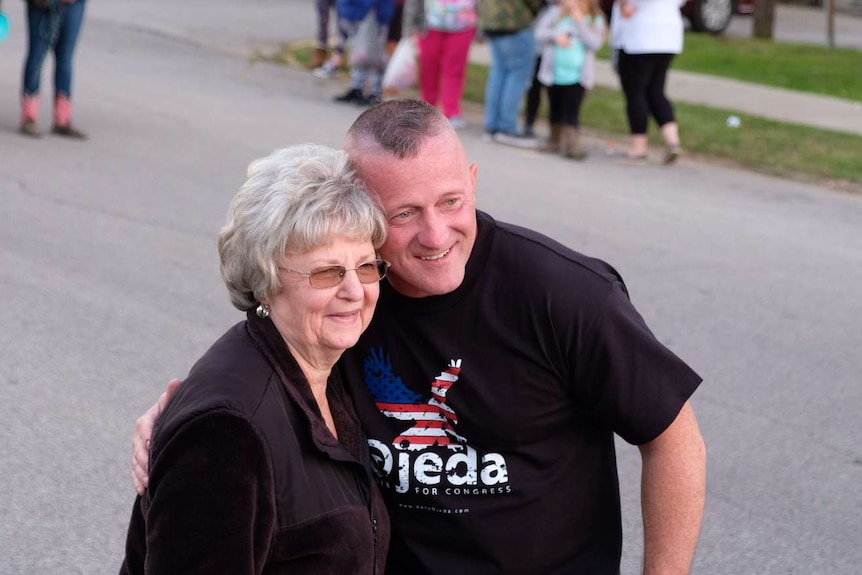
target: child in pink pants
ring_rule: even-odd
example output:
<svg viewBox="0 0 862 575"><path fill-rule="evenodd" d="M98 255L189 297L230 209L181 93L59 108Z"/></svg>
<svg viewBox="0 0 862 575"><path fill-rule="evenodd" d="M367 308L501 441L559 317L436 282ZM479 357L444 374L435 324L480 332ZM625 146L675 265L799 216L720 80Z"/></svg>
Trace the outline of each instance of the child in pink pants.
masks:
<svg viewBox="0 0 862 575"><path fill-rule="evenodd" d="M461 102L467 70L468 57L471 44L476 32L477 18L476 0L407 0L404 10L404 35L418 33L419 61L420 75L419 80L422 99L434 105L440 104L445 116L449 118L455 128L461 128L466 125L461 114Z"/></svg>

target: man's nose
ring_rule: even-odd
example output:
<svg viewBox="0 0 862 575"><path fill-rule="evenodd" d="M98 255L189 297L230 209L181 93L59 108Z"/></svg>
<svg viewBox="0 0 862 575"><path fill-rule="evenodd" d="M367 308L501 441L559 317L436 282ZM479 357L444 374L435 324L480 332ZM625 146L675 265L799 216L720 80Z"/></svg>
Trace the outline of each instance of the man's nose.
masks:
<svg viewBox="0 0 862 575"><path fill-rule="evenodd" d="M445 219L438 214L430 212L423 216L422 223L422 228L418 237L419 241L424 247L431 248L437 248L444 247L447 241L448 235L448 227Z"/></svg>

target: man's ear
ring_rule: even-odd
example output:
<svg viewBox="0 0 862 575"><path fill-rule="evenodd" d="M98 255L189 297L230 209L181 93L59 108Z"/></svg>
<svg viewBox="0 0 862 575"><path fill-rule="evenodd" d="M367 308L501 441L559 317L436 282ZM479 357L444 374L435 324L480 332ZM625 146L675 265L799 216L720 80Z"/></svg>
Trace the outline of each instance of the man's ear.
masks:
<svg viewBox="0 0 862 575"><path fill-rule="evenodd" d="M473 190L474 196L477 191L477 186L478 164L475 162L471 163L469 168L470 172L471 183Z"/></svg>

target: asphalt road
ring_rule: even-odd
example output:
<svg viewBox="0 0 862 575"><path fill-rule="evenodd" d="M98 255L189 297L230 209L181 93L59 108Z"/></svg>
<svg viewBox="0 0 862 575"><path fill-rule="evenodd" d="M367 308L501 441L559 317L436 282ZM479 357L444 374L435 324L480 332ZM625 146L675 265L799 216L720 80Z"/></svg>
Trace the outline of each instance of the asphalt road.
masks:
<svg viewBox="0 0 862 575"><path fill-rule="evenodd" d="M778 5L776 8L774 26L774 39L778 41L828 46L828 23L827 14L824 8L795 5ZM855 7L850 1L840 2L834 16L833 40L836 47L843 48L862 49L862 9L856 6L862 6L858 1ZM751 37L753 26L753 15L736 15L725 32L728 36L746 38Z"/></svg>
<svg viewBox="0 0 862 575"><path fill-rule="evenodd" d="M86 144L51 138L34 141L17 136L17 93L24 37L19 25L0 49L0 198L0 575L108 574L117 572L134 494L129 478L129 438L134 419L152 403L171 376L180 376L224 329L242 318L230 305L218 276L215 236L249 161L283 145L307 141L337 145L359 110L329 102L344 85L314 79L302 71L249 63L242 55L251 48L311 35L314 14L309 0L92 1L78 57L76 83L77 121L93 135ZM483 143L475 126L463 134L468 153L479 163L480 207L503 219L537 228L577 249L611 261L627 279L633 300L659 337L686 359L706 380L694 399L710 455L708 505L694 573L714 575L858 574L862 559L862 432L860 428L862 345L862 197L686 159L672 169L619 167L598 153L582 164ZM625 537L623 574L636 574L639 566L638 461L635 448L620 445ZM5 2L15 26L24 3Z"/></svg>

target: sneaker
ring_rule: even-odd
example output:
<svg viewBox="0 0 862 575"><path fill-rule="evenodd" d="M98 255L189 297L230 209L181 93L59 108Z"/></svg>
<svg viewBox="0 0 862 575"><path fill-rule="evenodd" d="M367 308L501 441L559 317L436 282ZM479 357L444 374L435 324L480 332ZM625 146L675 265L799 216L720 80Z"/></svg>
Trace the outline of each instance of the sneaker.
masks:
<svg viewBox="0 0 862 575"><path fill-rule="evenodd" d="M665 154L663 160L663 165L669 165L674 163L678 159L682 152L681 146L678 144L674 144L666 146Z"/></svg>
<svg viewBox="0 0 862 575"><path fill-rule="evenodd" d="M66 137L74 139L85 140L87 139L87 135L83 132L77 129L70 124L64 125L53 124L51 132L55 135Z"/></svg>
<svg viewBox="0 0 862 575"><path fill-rule="evenodd" d="M535 133L532 125L525 125L522 131L522 134L527 137L535 138Z"/></svg>
<svg viewBox="0 0 862 575"><path fill-rule="evenodd" d="M578 161L582 161L586 160L589 155L587 151L580 149L576 149L574 150L568 150L560 154L565 158L570 159Z"/></svg>
<svg viewBox="0 0 862 575"><path fill-rule="evenodd" d="M618 163L626 165L647 165L649 162L648 154L636 155L630 155L626 149L613 147L606 148L606 154Z"/></svg>
<svg viewBox="0 0 862 575"><path fill-rule="evenodd" d="M321 78L331 78L336 77L339 73L339 69L340 67L334 64L329 60L319 67L312 70L312 74L316 77Z"/></svg>
<svg viewBox="0 0 862 575"><path fill-rule="evenodd" d="M495 135L497 134L497 130L485 130L481 136L481 140L485 142L493 142L494 140Z"/></svg>
<svg viewBox="0 0 862 575"><path fill-rule="evenodd" d="M347 92L339 96L334 97L334 101L338 102L360 104L366 103L366 99L363 94L361 90L357 88L352 88Z"/></svg>
<svg viewBox="0 0 862 575"><path fill-rule="evenodd" d="M538 143L535 137L531 137L522 133L514 132L516 133L498 132L493 136L493 140L498 143L524 149L534 149L538 148Z"/></svg>
<svg viewBox="0 0 862 575"><path fill-rule="evenodd" d="M615 157L615 162L621 165L632 166L636 166L636 167L649 165L649 159L647 155L630 155L623 153Z"/></svg>
<svg viewBox="0 0 862 575"><path fill-rule="evenodd" d="M380 95L376 94L372 94L367 97L364 97L361 102L356 102L357 104L365 106L374 106L382 103L382 99Z"/></svg>
<svg viewBox="0 0 862 575"><path fill-rule="evenodd" d="M327 49L323 48L317 47L314 51L310 60L307 66L308 69L313 71L323 66L327 61Z"/></svg>
<svg viewBox="0 0 862 575"><path fill-rule="evenodd" d="M461 116L456 116L449 118L452 127L456 130L461 130L467 128L467 123Z"/></svg>
<svg viewBox="0 0 862 575"><path fill-rule="evenodd" d="M34 138L40 138L42 135L37 126L36 121L32 119L27 119L29 120L24 121L19 128L19 133L26 136Z"/></svg>

